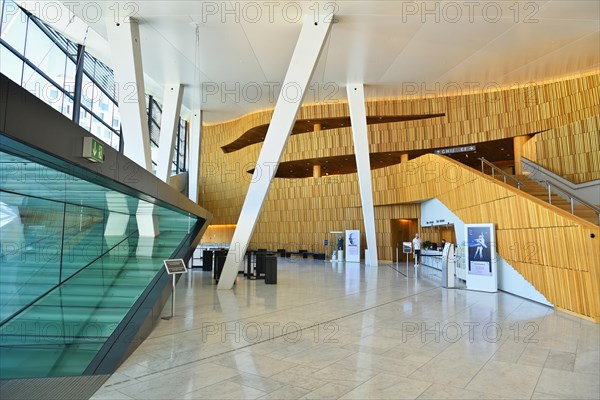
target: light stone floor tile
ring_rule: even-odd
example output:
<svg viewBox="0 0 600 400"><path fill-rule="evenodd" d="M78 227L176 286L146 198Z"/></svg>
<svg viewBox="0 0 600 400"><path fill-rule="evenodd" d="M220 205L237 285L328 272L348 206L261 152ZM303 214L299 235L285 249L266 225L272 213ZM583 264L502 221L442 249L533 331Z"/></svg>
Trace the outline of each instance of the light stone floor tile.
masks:
<svg viewBox="0 0 600 400"><path fill-rule="evenodd" d="M272 379L256 375L247 373L241 373L237 376L227 380L236 383L262 391L266 393L270 393L281 388L285 385Z"/></svg>
<svg viewBox="0 0 600 400"><path fill-rule="evenodd" d="M122 374L117 372L111 376L95 394L101 394L107 392L113 392L125 387L140 383L139 379L130 378Z"/></svg>
<svg viewBox="0 0 600 400"><path fill-rule="evenodd" d="M594 351L577 352L576 356L574 368L574 372L593 375L600 378L600 350Z"/></svg>
<svg viewBox="0 0 600 400"><path fill-rule="evenodd" d="M208 273L194 269L179 280L175 319L168 321L161 320L151 334L95 395L94 399L269 398L278 399L321 398L392 399L405 398L510 399L549 398L599 398L597 383L600 379L600 326L503 292L487 293L441 289L439 272L420 270L417 280L411 267L408 279L383 263L376 269L361 264L327 263L298 259L291 262L279 258L277 285L265 285L263 281L249 281L240 277L232 291L218 291ZM168 303L163 313L171 312Z"/></svg>
<svg viewBox="0 0 600 400"><path fill-rule="evenodd" d="M572 399L600 399L600 380L591 378L589 375L558 370L548 369L544 369L538 382L535 390L541 393Z"/></svg>
<svg viewBox="0 0 600 400"><path fill-rule="evenodd" d="M293 369L286 370L273 376L270 378L277 382L287 385L300 388L307 390L306 394L317 389L322 386L328 383L328 379L325 377L318 377L311 374L307 374L307 375L300 373Z"/></svg>
<svg viewBox="0 0 600 400"><path fill-rule="evenodd" d="M339 360L347 357L355 353L357 351L341 348L336 346L320 345L308 352L298 353L288 357L283 360L284 361L292 362L297 364L301 364L317 368L323 368L330 364L334 363Z"/></svg>
<svg viewBox="0 0 600 400"><path fill-rule="evenodd" d="M133 398L126 395L116 390L111 390L113 391L99 392L95 393L91 398L91 400L132 400Z"/></svg>
<svg viewBox="0 0 600 400"><path fill-rule="evenodd" d="M342 399L415 399L424 392L431 383L382 373L369 380L341 397Z"/></svg>
<svg viewBox="0 0 600 400"><path fill-rule="evenodd" d="M359 385L359 383L343 382L330 382L309 393L300 398L303 399L310 400L329 399L338 399Z"/></svg>
<svg viewBox="0 0 600 400"><path fill-rule="evenodd" d="M444 400L467 399L483 399L487 400L500 399L505 399L507 398L498 395L471 391L449 385L433 384L426 389L418 398L420 400Z"/></svg>
<svg viewBox="0 0 600 400"><path fill-rule="evenodd" d="M275 391L259 398L262 400L270 399L277 400L298 399L307 394L311 392L311 390L297 387L289 385L287 385Z"/></svg>
<svg viewBox="0 0 600 400"><path fill-rule="evenodd" d="M532 346L530 343L525 349L519 358L517 362L518 364L543 367L545 364L550 352L550 349L537 346Z"/></svg>
<svg viewBox="0 0 600 400"><path fill-rule="evenodd" d="M541 373L541 368L537 367L494 361L489 361L465 388L468 390L497 394L511 398L530 398L534 391L539 377Z"/></svg>
<svg viewBox="0 0 600 400"><path fill-rule="evenodd" d="M184 399L206 399L210 400L215 399L256 399L265 395L265 392L230 381L222 382L203 388L200 390L187 393L180 398Z"/></svg>
<svg viewBox="0 0 600 400"><path fill-rule="evenodd" d="M573 371L575 363L576 357L576 353L570 353L558 351L551 350L545 364L544 363L544 368L561 370L568 371Z"/></svg>
<svg viewBox="0 0 600 400"><path fill-rule="evenodd" d="M365 368L374 371L407 376L422 365L423 363L418 361L414 362L398 360L381 355L359 352L344 359L343 360L344 365L357 369Z"/></svg>
<svg viewBox="0 0 600 400"><path fill-rule="evenodd" d="M202 365L206 368L192 370L183 372L164 374L158 374L151 380L122 388L118 390L126 395L136 399L147 400L172 399L181 398L183 395L214 384L238 375L238 371L215 364L208 363Z"/></svg>
<svg viewBox="0 0 600 400"><path fill-rule="evenodd" d="M552 395L535 391L531 398L533 400L565 400L565 396L560 396Z"/></svg>
<svg viewBox="0 0 600 400"><path fill-rule="evenodd" d="M408 377L424 381L430 382L463 388L478 374L485 364L485 360L480 360L457 358L452 359L438 358L434 358L409 375Z"/></svg>
<svg viewBox="0 0 600 400"><path fill-rule="evenodd" d="M340 381L362 383L370 379L379 373L378 371L369 370L363 366L356 368L348 365L344 359L317 371L311 373L311 376L337 382Z"/></svg>
<svg viewBox="0 0 600 400"><path fill-rule="evenodd" d="M213 363L221 365L244 372L264 377L268 377L291 368L299 364L276 359L266 356L254 355L243 352L235 352L213 360L212 361Z"/></svg>

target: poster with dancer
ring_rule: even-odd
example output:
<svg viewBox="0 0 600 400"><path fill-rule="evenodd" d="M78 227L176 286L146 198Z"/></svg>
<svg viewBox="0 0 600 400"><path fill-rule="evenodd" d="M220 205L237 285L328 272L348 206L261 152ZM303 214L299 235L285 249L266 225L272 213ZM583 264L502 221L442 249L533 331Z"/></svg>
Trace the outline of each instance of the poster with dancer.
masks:
<svg viewBox="0 0 600 400"><path fill-rule="evenodd" d="M472 227L472 226L467 228L468 258L468 274L492 276L491 250L491 230L489 226Z"/></svg>
<svg viewBox="0 0 600 400"><path fill-rule="evenodd" d="M467 288L475 290L489 291L493 292L497 290L497 276L496 265L497 259L495 245L495 233L493 224L465 224L465 255L467 262L466 266L467 272Z"/></svg>

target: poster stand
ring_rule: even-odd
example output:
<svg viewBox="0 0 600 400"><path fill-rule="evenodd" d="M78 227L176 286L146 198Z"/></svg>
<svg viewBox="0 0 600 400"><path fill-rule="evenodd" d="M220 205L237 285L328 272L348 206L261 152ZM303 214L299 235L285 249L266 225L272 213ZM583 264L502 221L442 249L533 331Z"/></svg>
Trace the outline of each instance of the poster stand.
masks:
<svg viewBox="0 0 600 400"><path fill-rule="evenodd" d="M464 256L467 261L467 289L472 290L488 292L497 292L497 263L495 229L494 224L490 223L485 224L465 224L465 239L466 244L464 249L465 253Z"/></svg>

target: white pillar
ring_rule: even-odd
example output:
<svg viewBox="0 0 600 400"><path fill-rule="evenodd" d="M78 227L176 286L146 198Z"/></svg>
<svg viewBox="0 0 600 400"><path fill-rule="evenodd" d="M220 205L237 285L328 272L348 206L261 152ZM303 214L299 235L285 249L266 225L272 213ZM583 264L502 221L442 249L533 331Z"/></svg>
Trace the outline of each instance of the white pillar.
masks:
<svg viewBox="0 0 600 400"><path fill-rule="evenodd" d="M352 130L361 199L364 223L365 227L367 243L367 247L369 251L369 260L366 262L372 266L378 266L378 260L376 236L375 229L374 206L373 200L371 171L369 155L369 145L367 131L367 125L365 105L364 88L364 84L347 84L347 95L349 103Z"/></svg>
<svg viewBox="0 0 600 400"><path fill-rule="evenodd" d="M112 59L112 67L114 71L120 117L123 131L124 155L148 171L152 172L149 132L145 98L145 90L142 64L140 35L138 22L134 19L128 18L122 22L117 22L110 15L106 21L107 32ZM140 201L136 216L140 236L152 237L159 235L158 218L154 213L154 207L150 204Z"/></svg>
<svg viewBox="0 0 600 400"><path fill-rule="evenodd" d="M190 126L190 132L188 152L188 195L189 199L198 204L199 169L200 163L200 149L202 133L202 111L197 109L193 111Z"/></svg>
<svg viewBox="0 0 600 400"><path fill-rule="evenodd" d="M163 97L161 124L158 155L157 166L157 177L166 183L171 173L173 156L179 123L179 119L183 93L183 86L180 84L171 84L165 86Z"/></svg>
<svg viewBox="0 0 600 400"><path fill-rule="evenodd" d="M239 218L232 240L230 248L218 285L218 289L231 289L238 274L239 267L242 262L266 196L292 129L304 95L330 28L331 22L314 21L313 16L307 16L304 20L303 26L288 69L273 114ZM294 95L285 88L294 88Z"/></svg>
<svg viewBox="0 0 600 400"><path fill-rule="evenodd" d="M124 22L116 23L112 15L107 17L106 24L112 59L112 67L114 71L120 117L123 130L124 150L124 155L152 173L152 168L146 104L140 41L139 26L136 20L129 18Z"/></svg>

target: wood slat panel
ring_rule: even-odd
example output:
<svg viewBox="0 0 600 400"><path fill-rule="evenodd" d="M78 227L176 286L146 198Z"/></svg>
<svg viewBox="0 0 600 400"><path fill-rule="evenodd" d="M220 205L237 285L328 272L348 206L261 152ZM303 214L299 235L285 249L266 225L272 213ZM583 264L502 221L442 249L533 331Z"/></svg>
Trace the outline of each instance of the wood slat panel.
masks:
<svg viewBox="0 0 600 400"><path fill-rule="evenodd" d="M599 321L599 228L546 205L446 158L427 155L413 161L372 171L380 259L392 259L390 220L419 218L420 208L417 203L436 196L465 222L497 222L499 253L555 305ZM367 102L367 115L393 115L447 113L444 118L369 126L370 152L396 152L458 146L485 141L505 139L546 130L524 145L524 156L537 153L538 162L555 172L568 174L576 181L595 179L600 170L598 129L600 74L594 74L573 79L508 90L444 98L408 99L385 99ZM277 179L273 182L252 240L252 245L257 247L323 250L322 242L331 230L356 229L364 231L356 173L315 179ZM234 153L224 154L220 148L251 128L268 123L272 114L272 109L251 114L233 121L205 126L203 131L200 182L201 204L214 214L214 224L236 224L251 177L246 171L254 167L262 144L254 144ZM293 161L346 155L353 158L354 151L350 128L341 128L290 137L283 161ZM300 119L348 116L347 103L304 105L299 114ZM596 242L591 242L590 233L596 234Z"/></svg>

